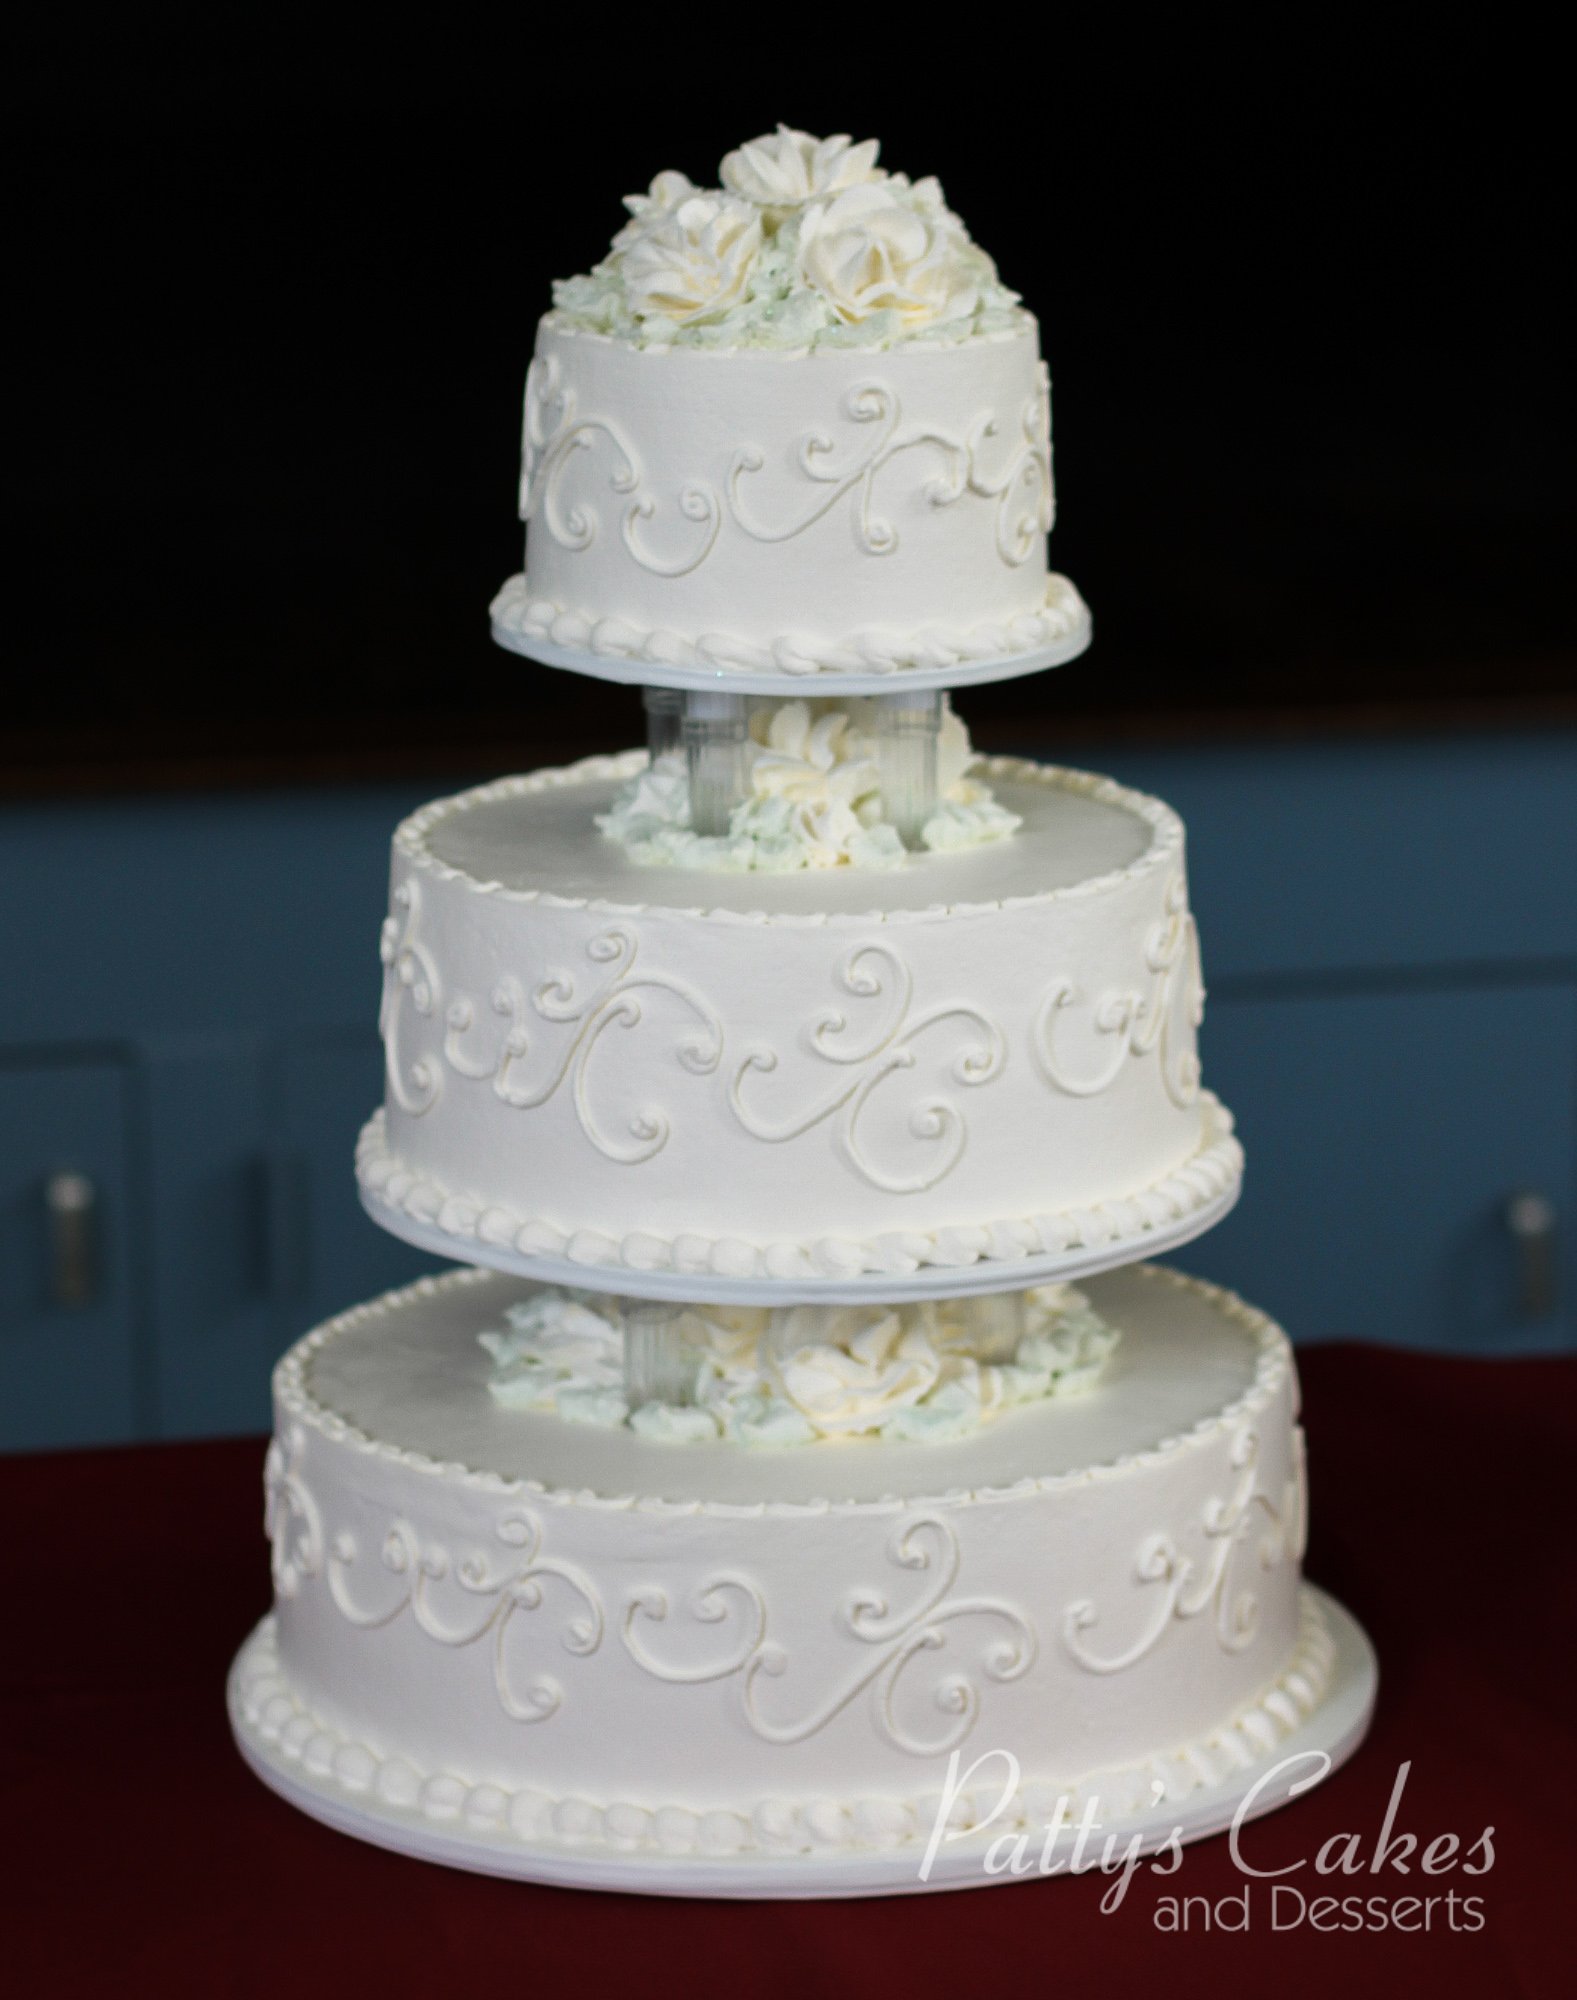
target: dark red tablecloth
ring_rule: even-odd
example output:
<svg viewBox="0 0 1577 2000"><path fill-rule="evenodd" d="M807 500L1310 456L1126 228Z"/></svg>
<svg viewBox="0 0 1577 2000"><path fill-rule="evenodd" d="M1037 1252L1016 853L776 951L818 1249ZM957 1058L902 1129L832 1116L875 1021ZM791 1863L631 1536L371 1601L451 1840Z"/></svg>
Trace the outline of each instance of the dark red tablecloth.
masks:
<svg viewBox="0 0 1577 2000"><path fill-rule="evenodd" d="M1273 1929L1268 1882L1251 1884L1246 1932L1188 1931L1158 1929L1163 1896L1239 1897L1244 1887L1223 1838L1193 1846L1168 1881L1140 1872L1119 1910L1102 1915L1100 1876L932 1896L815 1905L699 1903L538 1889L416 1864L329 1832L277 1800L244 1769L228 1735L222 1691L231 1654L270 1600L260 1513L261 1444L243 1441L0 1460L4 1840L0 1964L12 1993L313 1998L629 1992L636 1995L902 1993L906 1999L1068 1991L1085 1995L1384 1994L1563 1995L1577 1989L1577 1843L1573 1830L1577 1625L1571 1485L1577 1474L1577 1361L1470 1362L1342 1346L1303 1354L1314 1512L1308 1571L1360 1616L1381 1655L1380 1705L1370 1739L1347 1768L1248 1836L1258 1866L1305 1864L1288 1882L1338 1896L1478 1895L1483 1927L1454 1931L1441 1901L1427 1931ZM1492 1825L1495 1866L1482 1877L1369 1874L1313 1882L1313 1856L1331 1835L1350 1830L1372 1851L1401 1763L1411 1763L1395 1829L1471 1842Z"/></svg>

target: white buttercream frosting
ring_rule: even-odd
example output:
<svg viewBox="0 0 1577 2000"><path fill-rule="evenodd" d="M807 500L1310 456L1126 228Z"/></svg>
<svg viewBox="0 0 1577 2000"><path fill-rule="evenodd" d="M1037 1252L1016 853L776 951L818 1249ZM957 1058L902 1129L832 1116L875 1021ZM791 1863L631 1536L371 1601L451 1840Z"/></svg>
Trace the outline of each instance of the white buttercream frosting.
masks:
<svg viewBox="0 0 1577 2000"><path fill-rule="evenodd" d="M625 1318L616 1298L547 1288L506 1311L507 1327L478 1336L494 1363L490 1393L504 1407L553 1412L564 1419L610 1427L626 1424L643 1435L680 1443L725 1438L744 1445L782 1446L861 1436L916 1440L956 1438L1009 1407L1088 1388L1116 1344L1117 1335L1071 1285L1049 1285L1014 1296L1019 1332L1008 1359L985 1359L1003 1304L989 1298L898 1305L761 1307L691 1306L675 1308L664 1334L690 1386L687 1400L630 1406L625 1390Z"/></svg>
<svg viewBox="0 0 1577 2000"><path fill-rule="evenodd" d="M249 1752L301 1799L308 1784L335 1785L340 1809L492 1847L495 1862L531 1869L521 1847L556 1841L562 1864L684 1853L713 1873L722 1854L765 1859L923 1844L937 1819L936 1787L955 1748L961 1785L947 1822L1039 1834L1061 1794L1126 1815L1264 1767L1321 1698L1331 1656L1298 1593L1306 1501L1292 1359L1284 1336L1241 1302L1163 1271L1137 1266L1092 1277L1087 1296L1123 1339L1092 1394L1031 1405L952 1442L758 1452L658 1447L625 1426L599 1430L500 1406L476 1335L530 1295L522 1282L468 1268L356 1308L299 1342L276 1372L276 1433L265 1474L278 1621L233 1684ZM961 1767L1002 1746L1019 1762L1017 1799Z"/></svg>
<svg viewBox="0 0 1577 2000"><path fill-rule="evenodd" d="M626 781L609 811L596 817L598 826L642 864L775 873L842 867L891 869L903 866L906 853L897 831L885 818L877 742L869 727L869 702L801 701L759 705L751 719L747 795L734 810L726 835L702 836L692 830L688 776L683 754L665 754ZM951 853L1003 839L1022 825L1021 817L998 804L987 784L970 773L974 758L963 724L946 708L937 745L937 805L920 834L925 849Z"/></svg>
<svg viewBox="0 0 1577 2000"><path fill-rule="evenodd" d="M802 1800L778 1796L700 1813L687 1805L620 1800L610 1805L421 1768L396 1752L379 1753L318 1715L299 1695L279 1655L277 1618L271 1615L252 1633L232 1668L228 1698L233 1724L263 1764L284 1776L294 1797L305 1787L361 1812L386 1810L403 1825L414 1814L445 1827L458 1819L506 1856L525 1847L556 1846L582 1855L602 1844L622 1855L638 1849L671 1862L691 1854L794 1857L797 1868L812 1856L921 1848L935 1824L940 1796L850 1793L847 1784ZM1064 1825L1076 1827L1085 1813L1138 1812L1161 1801L1180 1804L1200 1790L1259 1768L1324 1702L1336 1674L1337 1649L1318 1597L1300 1592L1296 1645L1280 1672L1210 1728L1156 1752L1064 1782L1029 1779L1003 1801L982 1790L957 1794L949 1818L949 1838L1019 1835L1038 1847L1059 1804Z"/></svg>
<svg viewBox="0 0 1577 2000"><path fill-rule="evenodd" d="M702 188L671 169L658 175L646 193L625 198L630 217L593 271L555 285L555 308L571 325L647 345L798 347L849 345L879 347L916 339L956 340L1001 332L1017 323L1017 295L1002 285L989 256L974 244L933 177L914 182L877 166L877 143L838 135L823 139L782 126L726 155L720 169L721 189Z"/></svg>

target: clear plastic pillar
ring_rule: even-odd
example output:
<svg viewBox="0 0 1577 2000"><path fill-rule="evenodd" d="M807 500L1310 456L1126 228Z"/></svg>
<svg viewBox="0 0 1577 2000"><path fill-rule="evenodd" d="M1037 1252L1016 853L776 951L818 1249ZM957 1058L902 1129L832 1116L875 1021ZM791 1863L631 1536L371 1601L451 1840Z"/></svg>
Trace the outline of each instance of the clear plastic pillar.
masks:
<svg viewBox="0 0 1577 2000"><path fill-rule="evenodd" d="M647 729L647 746L651 763L656 764L660 757L681 751L683 744L683 723L685 699L682 690L649 686L642 690Z"/></svg>
<svg viewBox="0 0 1577 2000"><path fill-rule="evenodd" d="M625 1394L632 1411L652 1402L674 1405L687 1405L694 1401L696 1362L680 1332L681 1309L668 1303L631 1301L623 1308Z"/></svg>
<svg viewBox="0 0 1577 2000"><path fill-rule="evenodd" d="M981 1295L972 1302L972 1312L979 1330L975 1350L975 1359L984 1364L1005 1364L1013 1362L1024 1333L1024 1294L1018 1290Z"/></svg>
<svg viewBox="0 0 1577 2000"><path fill-rule="evenodd" d="M936 809L938 794L937 753L943 710L942 692L895 692L874 697L872 710L885 818L894 826L906 848L918 848L924 827Z"/></svg>
<svg viewBox="0 0 1577 2000"><path fill-rule="evenodd" d="M745 797L747 777L747 752L750 703L746 696L705 690L689 692L685 698L682 735L687 756L692 830L701 835L727 834L732 811Z"/></svg>

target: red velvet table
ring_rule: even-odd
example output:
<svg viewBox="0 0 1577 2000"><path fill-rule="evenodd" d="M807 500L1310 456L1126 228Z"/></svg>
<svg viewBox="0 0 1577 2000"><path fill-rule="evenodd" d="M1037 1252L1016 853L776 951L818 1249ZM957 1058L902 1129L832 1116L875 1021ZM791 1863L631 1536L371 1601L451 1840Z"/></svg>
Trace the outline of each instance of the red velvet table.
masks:
<svg viewBox="0 0 1577 2000"><path fill-rule="evenodd" d="M1341 1774L1245 1833L1244 1856L1259 1869L1288 1868L1276 1929L1271 1882L1239 1874L1224 1837L1189 1848L1170 1878L1139 1871L1117 1910L1101 1913L1109 1878L1034 1880L984 1891L841 1904L697 1903L537 1889L415 1864L332 1833L282 1804L245 1770L229 1739L222 1694L230 1656L270 1599L260 1515L261 1444L254 1440L0 1460L6 1642L0 1667L5 1837L0 1964L17 1995L396 1996L627 1991L638 1995L900 1993L908 2000L1018 1992L1181 1996L1266 1990L1331 1998L1402 1992L1551 1996L1576 1991L1577 1598L1570 1485L1577 1472L1577 1360L1467 1361L1337 1346L1301 1355L1311 1447L1313 1527L1308 1569L1365 1623L1382 1661L1378 1714L1369 1740ZM1402 1763L1411 1762L1392 1831L1419 1836L1410 1873L1366 1872ZM1492 1826L1493 1868L1422 1876L1417 1856L1434 1836L1456 1834L1465 1852ZM1317 1876L1321 1844L1352 1832L1366 1873ZM1362 1930L1315 1929L1317 1897L1365 1899L1352 1918ZM1162 1928L1174 1900L1187 1896L1188 1931Z"/></svg>

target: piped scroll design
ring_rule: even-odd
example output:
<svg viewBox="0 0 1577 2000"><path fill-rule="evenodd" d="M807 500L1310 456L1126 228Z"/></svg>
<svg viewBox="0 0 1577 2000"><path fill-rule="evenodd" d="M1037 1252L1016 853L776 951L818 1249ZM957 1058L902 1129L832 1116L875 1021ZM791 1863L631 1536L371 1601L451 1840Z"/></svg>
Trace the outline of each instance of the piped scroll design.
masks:
<svg viewBox="0 0 1577 2000"><path fill-rule="evenodd" d="M901 400L889 384L873 379L854 384L841 399L840 416L857 429L854 443L844 447L825 429L807 431L792 449L792 464L814 490L809 501L772 523L759 516L746 489L769 462L761 446L744 442L732 453L721 501L715 485L699 477L677 489L678 514L696 531L680 556L661 556L649 546L643 532L659 513L633 442L612 418L580 414L575 388L565 383L557 355L534 358L526 385L520 500L521 518L539 523L563 549L581 552L596 543L602 528L598 511L589 499L567 500L564 478L574 461L588 455L606 466L607 490L619 500L620 534L633 561L650 573L677 579L701 567L716 546L726 515L743 534L762 544L795 540L847 499L855 545L867 555L890 555L899 545L898 530L877 505L877 479L902 456L922 450L934 464L918 486L922 500L934 510L952 506L967 494L996 502L994 535L997 552L1008 567L1020 567L1052 525L1054 505L1050 459L1049 377L1039 364L1036 392L1024 405L1005 456L993 467L990 448L1000 435L997 416L986 410L960 435L922 424L903 426Z"/></svg>
<svg viewBox="0 0 1577 2000"><path fill-rule="evenodd" d="M265 1457L264 1482L265 1495L264 1528L271 1545L272 1576L277 1594L287 1599L296 1597L303 1582L322 1574L324 1545L322 1523L317 1504L301 1476L301 1462L305 1446L304 1426L294 1423L284 1438L274 1436Z"/></svg>
<svg viewBox="0 0 1577 2000"><path fill-rule="evenodd" d="M1063 1615L1062 1636L1066 1650L1079 1666L1102 1675L1124 1671L1152 1652L1172 1625L1211 1613L1221 1649L1231 1655L1246 1649L1258 1631L1259 1599L1251 1587L1233 1588L1233 1557L1252 1547L1257 1572L1266 1573L1285 1560L1301 1561L1306 1533L1306 1492L1302 1430L1293 1432L1293 1468L1278 1501L1257 1486L1258 1437L1245 1426L1234 1436L1229 1462L1237 1477L1227 1498L1212 1498L1204 1509L1201 1526L1208 1550L1202 1562L1182 1553L1171 1535L1164 1532L1149 1537L1138 1549L1134 1572L1138 1584L1160 1586L1150 1622L1127 1648L1110 1654L1091 1649L1084 1636L1100 1623L1100 1613L1090 1598L1069 1603Z"/></svg>
<svg viewBox="0 0 1577 2000"><path fill-rule="evenodd" d="M538 519L557 543L571 551L586 550L598 537L601 523L595 507L585 500L565 506L561 480L575 456L601 450L610 461L607 486L621 501L620 532L628 553L646 571L668 577L684 576L702 565L716 541L722 520L716 489L704 481L688 481L677 495L680 515L700 530L693 549L675 558L661 557L642 544L641 528L656 515L658 502L643 490L644 478L634 447L612 419L577 416L576 390L564 384L556 355L533 359L526 383L520 509L522 520Z"/></svg>
<svg viewBox="0 0 1577 2000"><path fill-rule="evenodd" d="M1009 567L1019 567L1054 526L1055 498L1051 464L1051 408L1049 371L1044 360L1037 364L1037 390L1021 410L1020 425L1023 445L993 480L980 468L979 447L985 438L995 435L995 420L989 420L970 446L970 490L980 496L999 499L995 524L997 553ZM1018 497L1022 511L1014 513L1013 500Z"/></svg>
<svg viewBox="0 0 1577 2000"><path fill-rule="evenodd" d="M494 1523L493 1534L508 1552L500 1562L481 1549L457 1557L439 1543L423 1544L409 1521L395 1519L383 1540L380 1566L398 1581L395 1593L383 1603L360 1604L352 1581L362 1554L356 1537L348 1528L337 1533L329 1544L326 1567L328 1586L337 1609L353 1626L373 1630L390 1624L408 1609L421 1632L446 1647L468 1648L491 1635L492 1678L501 1708L513 1719L530 1723L545 1720L561 1706L564 1688L554 1675L538 1671L517 1688L510 1636L516 1613L542 1610L550 1586L571 1605L559 1634L564 1651L578 1657L596 1652L604 1635L603 1605L593 1585L580 1568L542 1553L542 1529L535 1515L524 1509L506 1512ZM442 1606L436 1599L446 1584L450 1601Z"/></svg>
<svg viewBox="0 0 1577 2000"><path fill-rule="evenodd" d="M872 1160L867 1149L861 1123L876 1091L892 1074L916 1067L916 1041L951 1023L962 1041L949 1069L962 1087L978 1087L1000 1074L1007 1056L1003 1032L974 1006L947 1003L915 1013L912 972L889 946L871 943L858 947L838 969L835 982L854 999L876 1003L872 1025L861 1035L841 1008L826 1008L807 1025L802 1041L812 1056L849 1073L820 1103L801 1115L774 1125L746 1100L754 1078L778 1069L779 1053L764 1045L747 1052L729 1082L728 1099L738 1123L753 1137L769 1143L789 1142L841 1113L840 1147L849 1164L873 1186L890 1193L920 1192L937 1184L959 1163L967 1144L967 1123L951 1098L932 1095L913 1106L908 1122L909 1134L921 1146L937 1148L912 1172L893 1171Z"/></svg>
<svg viewBox="0 0 1577 2000"><path fill-rule="evenodd" d="M786 1649L768 1636L768 1610L760 1589L746 1577L723 1573L700 1584L685 1601L691 1619L704 1625L734 1621L735 1637L715 1658L700 1663L664 1662L649 1649L643 1628L665 1623L670 1611L669 1593L660 1585L642 1586L627 1599L622 1636L629 1655L644 1671L669 1684L691 1684L739 1677L743 1718L757 1737L779 1746L801 1743L827 1726L865 1691L870 1689L876 1726L895 1747L920 1757L945 1754L964 1740L976 1722L982 1698L976 1675L1000 1684L1018 1680L1033 1666L1038 1646L1032 1626L1017 1608L999 1599L953 1594L961 1563L955 1531L938 1515L926 1513L899 1527L888 1544L888 1559L895 1567L927 1578L915 1603L896 1610L881 1589L856 1589L845 1598L836 1615L836 1628L869 1651L849 1676L797 1716L769 1715L765 1683L785 1678L790 1665ZM953 1629L969 1620L996 1628L973 1673L962 1668L939 1673L929 1691L933 1705L951 1720L938 1732L924 1735L909 1724L904 1696L914 1661L949 1645Z"/></svg>
<svg viewBox="0 0 1577 2000"><path fill-rule="evenodd" d="M804 477L824 491L807 506L776 525L754 517L742 488L747 475L760 472L768 461L759 446L743 445L733 456L726 488L730 516L749 537L768 544L794 540L848 498L854 543L864 554L887 555L900 545L893 522L877 511L876 486L879 475L902 455L921 449L933 453L938 464L919 490L931 509L950 507L967 493L998 501L995 532L998 555L1012 568L1022 564L1051 525L1053 503L1050 466L1049 381L1042 371L1039 388L1020 413L1021 442L997 471L987 471L983 456L987 443L998 435L997 420L987 411L960 437L926 425L903 426L901 399L888 385L873 379L852 386L842 399L841 414L849 423L870 429L870 436L841 454L836 441L825 431L809 431L799 440L792 459ZM1015 495L1029 511L1013 515Z"/></svg>
<svg viewBox="0 0 1577 2000"><path fill-rule="evenodd" d="M712 1007L694 988L671 974L637 971L638 942L628 929L615 924L594 935L584 950L602 976L582 995L572 972L553 971L528 994L513 975L501 979L492 996L492 1009L509 1023L495 1050L477 1057L464 1044L476 1025L476 1008L469 996L457 995L446 1012L444 1059L458 1074L472 1080L488 1080L500 1101L514 1109L533 1109L549 1101L567 1081L584 1136L607 1158L619 1164L639 1164L659 1152L670 1137L671 1121L660 1105L642 1105L629 1118L626 1137L612 1137L599 1123L592 1101L590 1078L593 1054L609 1028L637 1029L644 1020L643 995L670 995L696 1024L677 1040L677 1064L690 1075L707 1075L716 1071L723 1054L723 1025ZM525 1073L535 1035L534 1021L571 1031L541 1073L533 1078Z"/></svg>
<svg viewBox="0 0 1577 2000"><path fill-rule="evenodd" d="M402 1111L414 1116L426 1112L437 1100L443 1079L437 1063L426 1054L407 1061L401 1040L407 1014L423 1021L434 1016L442 990L437 966L417 935L421 907L419 883L409 878L393 891L394 911L384 920L380 940L380 956L385 969L379 1027L384 1042L389 1095Z"/></svg>
<svg viewBox="0 0 1577 2000"><path fill-rule="evenodd" d="M1105 1043L1104 1057L1091 1068L1081 1069L1069 1057L1063 1023L1084 998L1072 977L1058 977L1049 987L1032 1022L1031 1045L1037 1066L1049 1084L1063 1093L1079 1097L1098 1096L1115 1082L1127 1059L1157 1052L1162 1084L1179 1109L1194 1105L1200 1093L1200 1067L1192 1038L1203 1017L1204 994L1195 925L1187 905L1185 880L1179 871L1168 885L1164 913L1150 929L1143 948L1149 987L1115 988L1102 995L1085 1016L1098 1045Z"/></svg>

